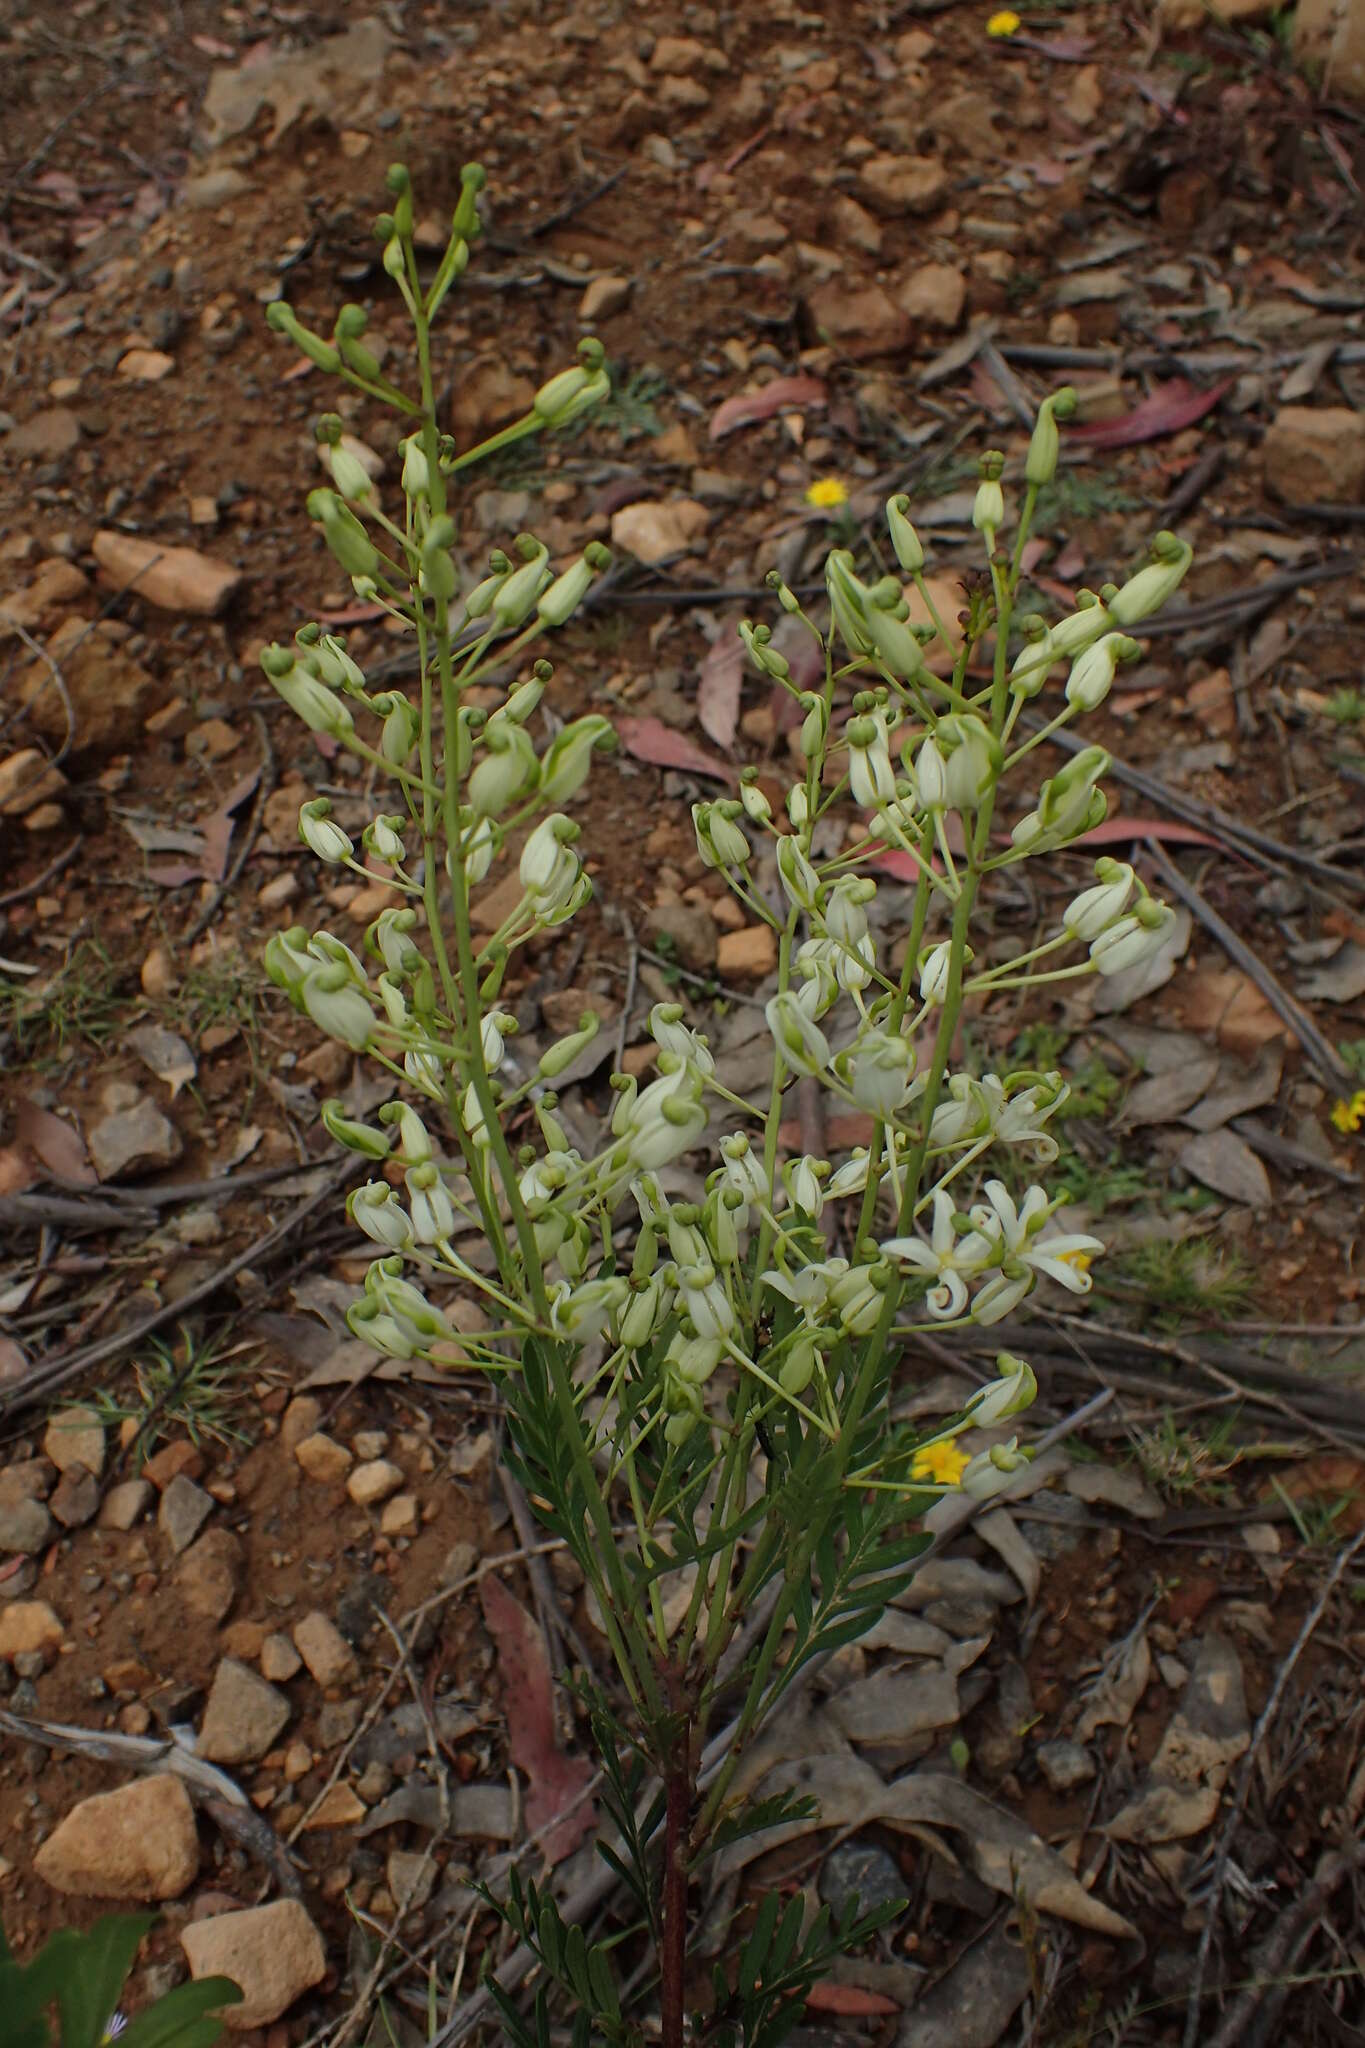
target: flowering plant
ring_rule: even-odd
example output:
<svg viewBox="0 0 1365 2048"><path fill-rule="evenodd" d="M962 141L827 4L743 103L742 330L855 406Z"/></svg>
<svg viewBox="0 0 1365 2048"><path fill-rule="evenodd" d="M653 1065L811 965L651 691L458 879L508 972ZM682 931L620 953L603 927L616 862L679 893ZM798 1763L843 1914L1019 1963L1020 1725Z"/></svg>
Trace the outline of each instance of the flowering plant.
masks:
<svg viewBox="0 0 1365 2048"><path fill-rule="evenodd" d="M1163 944L1172 920L1126 864L1103 858L1052 934L1019 956L979 966L969 941L980 890L997 872L1075 843L1105 815L1106 754L1090 745L1036 784L1038 744L1103 702L1137 625L1181 582L1191 550L1161 533L1148 566L1052 623L1014 615L1025 547L1072 393L1043 401L1011 513L999 453L983 456L973 518L985 552L954 629L938 612L904 495L885 506L896 572L867 577L848 548L828 554L826 627L774 576L774 599L819 645L823 685L801 692L766 623L740 627L753 664L799 706L798 771L778 812L752 769L730 797L693 806L698 852L778 941L771 1081L760 1107L730 1093L707 1039L675 1002L651 1010L654 1078L612 1075L613 1106L599 1145L575 1144L552 1089L599 1028L592 1014L524 1069L502 995L523 946L574 917L591 895L573 809L612 730L593 714L536 738L551 667L541 659L488 709L487 677L515 669L580 603L608 560L596 545L556 573L543 544L523 534L468 588L455 562L451 492L466 466L511 439L574 420L608 390L599 344L541 387L528 414L481 447L460 453L437 422L429 329L477 234L481 171L467 166L446 250L427 279L418 267L408 173L395 165L378 234L416 334L417 394L390 382L364 341L364 311L343 307L329 341L277 304L269 318L313 360L403 415L401 511L394 517L329 418L332 487L311 493L308 509L361 599L378 604L413 637L414 690L373 692L342 640L312 624L261 657L268 677L301 717L394 784L395 798L360 834L368 870L324 798L304 804L299 831L322 861L391 879L405 904L378 914L358 954L330 933L290 929L269 942L268 970L299 1010L392 1077L392 1098L369 1124L328 1103L326 1128L373 1167L347 1209L377 1251L349 1324L380 1352L496 1371L505 1394L513 1460L539 1515L581 1566L616 1667L616 1688L591 1695L614 1832L604 1847L633 1889L656 1950L664 2048L684 2040L689 1879L703 1857L736 1832L790 1815L745 1809L732 1790L740 1757L805 1664L861 1635L914 1570L923 1513L946 1487L990 1499L1030 1455L1011 1432L1037 1391L1029 1365L1002 1352L998 1377L937 1431L898 1420L896 1376L915 1331L1000 1321L1043 1282L1083 1295L1098 1239L1049 1228L1054 1205L1039 1182L1016 1198L990 1162L1056 1158L1046 1127L1068 1092L1058 1073L970 1074L950 1067L964 1001L992 991L1134 966ZM832 1949L866 1939L878 1916L806 1928L772 1906L734 1979L717 1979L709 2040L777 2042ZM563 1924L551 1899L514 1885L503 1910L596 2035L636 2040L610 1954ZM872 1119L870 1141L840 1162L782 1155L783 1103L802 1078ZM891 853L914 875L901 966L880 954L873 913ZM488 938L470 912L476 891L515 871L514 903ZM1048 722L1020 738L1020 714L1057 677L1065 682ZM633 1808L632 1752L658 1773L660 1796ZM712 1164L681 1199L679 1162L705 1145ZM1010 832L995 829L1005 784L1028 791ZM451 1310L461 1298L481 1303L488 1327L471 1337ZM702 1782L702 1750L724 1712L730 1732ZM510 2038L542 2038L503 1995Z"/></svg>

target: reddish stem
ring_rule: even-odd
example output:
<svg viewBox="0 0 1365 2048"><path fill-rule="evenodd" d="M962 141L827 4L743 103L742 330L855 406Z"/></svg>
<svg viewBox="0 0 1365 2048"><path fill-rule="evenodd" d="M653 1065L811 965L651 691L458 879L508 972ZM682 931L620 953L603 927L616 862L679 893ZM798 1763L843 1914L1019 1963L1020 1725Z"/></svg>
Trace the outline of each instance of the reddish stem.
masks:
<svg viewBox="0 0 1365 2048"><path fill-rule="evenodd" d="M662 2048L683 2048L684 2035L688 1876L687 1858L692 1790L689 1747L690 1731L685 1721L676 1736L672 1766L666 1774L666 1823L662 1893L661 1972Z"/></svg>

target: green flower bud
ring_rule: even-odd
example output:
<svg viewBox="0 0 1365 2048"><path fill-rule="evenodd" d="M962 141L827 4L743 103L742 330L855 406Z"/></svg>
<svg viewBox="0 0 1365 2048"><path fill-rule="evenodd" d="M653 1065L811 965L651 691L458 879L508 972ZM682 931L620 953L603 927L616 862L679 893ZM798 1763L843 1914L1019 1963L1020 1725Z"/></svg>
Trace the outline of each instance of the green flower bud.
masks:
<svg viewBox="0 0 1365 2048"><path fill-rule="evenodd" d="M403 245L396 233L386 242L381 259L383 268L388 276L396 281L406 277L406 264Z"/></svg>
<svg viewBox="0 0 1365 2048"><path fill-rule="evenodd" d="M456 595L459 584L453 559L447 548L436 541L429 535L422 551L420 576L422 590L437 601L449 603Z"/></svg>
<svg viewBox="0 0 1365 2048"><path fill-rule="evenodd" d="M593 752L610 750L615 745L615 734L609 722L599 714L590 714L563 728L542 756L539 788L544 801L559 808L577 794L587 781Z"/></svg>
<svg viewBox="0 0 1365 2048"><path fill-rule="evenodd" d="M924 563L924 552L918 536L908 517L910 499L904 494L897 494L886 501L886 515L891 541L898 561L907 574L916 575L922 571Z"/></svg>
<svg viewBox="0 0 1365 2048"><path fill-rule="evenodd" d="M327 798L318 798L305 803L300 809L298 825L299 836L318 858L328 863L337 864L347 862L353 854L353 843L349 835L331 819L332 804Z"/></svg>
<svg viewBox="0 0 1365 2048"><path fill-rule="evenodd" d="M400 443L403 459L401 479L404 494L411 499L424 499L429 496L430 478L428 462L419 435L413 434Z"/></svg>
<svg viewBox="0 0 1365 2048"><path fill-rule="evenodd" d="M553 1043L541 1056L537 1070L541 1079L553 1079L563 1073L594 1040L600 1028L600 1019L595 1013L585 1012L580 1020L579 1029Z"/></svg>
<svg viewBox="0 0 1365 2048"><path fill-rule="evenodd" d="M374 1018L368 998L356 985L349 970L342 964L317 967L305 980L302 990L303 1003L309 1017L325 1035L336 1038L358 1051L365 1047L373 1034Z"/></svg>
<svg viewBox="0 0 1365 2048"><path fill-rule="evenodd" d="M262 668L277 691L310 729L344 740L354 731L354 723L349 710L327 686L304 669L290 651L275 645L263 651L261 658Z"/></svg>
<svg viewBox="0 0 1365 2048"><path fill-rule="evenodd" d="M323 1103L320 1113L321 1119L329 1134L347 1149L374 1160L387 1159L390 1153L389 1139L384 1131L348 1117L340 1100L331 1099Z"/></svg>
<svg viewBox="0 0 1365 2048"><path fill-rule="evenodd" d="M573 564L549 585L537 601L537 615L549 626L563 626L580 604L596 575L609 567L612 559L610 551L597 542L593 542Z"/></svg>
<svg viewBox="0 0 1365 2048"><path fill-rule="evenodd" d="M492 614L499 626L505 629L521 625L549 580L548 549L529 536L519 536L518 547L526 558L523 566L507 577L493 596L491 607Z"/></svg>
<svg viewBox="0 0 1365 2048"><path fill-rule="evenodd" d="M1160 609L1168 600L1183 579L1193 559L1193 548L1168 531L1162 531L1152 541L1153 562L1124 584L1115 594L1109 606L1110 616L1119 626L1130 626Z"/></svg>
<svg viewBox="0 0 1365 2048"><path fill-rule="evenodd" d="M374 700L374 708L385 717L380 736L380 750L385 760L396 767L406 764L418 742L421 729L421 714L400 691L391 691Z"/></svg>
<svg viewBox="0 0 1365 2048"><path fill-rule="evenodd" d="M738 630L740 638L760 671L778 682L785 682L790 676L789 664L784 656L770 645L770 629L765 626L754 626L748 619L740 622Z"/></svg>
<svg viewBox="0 0 1365 2048"><path fill-rule="evenodd" d="M477 199L487 182L486 173L480 164L472 162L463 166L461 173L461 193L452 217L452 235L469 243L481 230L481 222L477 210Z"/></svg>
<svg viewBox="0 0 1365 2048"><path fill-rule="evenodd" d="M341 370L341 358L337 347L301 324L290 306L285 301L276 301L267 308L266 319L271 328L289 338L302 353L317 366L333 374Z"/></svg>
<svg viewBox="0 0 1365 2048"><path fill-rule="evenodd" d="M1027 484L1038 487L1051 483L1055 474L1059 455L1059 436L1056 423L1057 418L1067 419L1076 409L1077 395L1073 387L1063 386L1056 392L1045 397L1040 406L1026 461L1025 474Z"/></svg>
<svg viewBox="0 0 1365 2048"><path fill-rule="evenodd" d="M519 726L504 724L495 727L490 723L481 757L469 776L467 790L470 803L476 813L491 818L499 817L514 805L536 785L538 764L531 741Z"/></svg>
<svg viewBox="0 0 1365 2048"><path fill-rule="evenodd" d="M331 446L329 465L334 483L341 497L350 501L361 501L373 494L373 482L363 462L340 441Z"/></svg>

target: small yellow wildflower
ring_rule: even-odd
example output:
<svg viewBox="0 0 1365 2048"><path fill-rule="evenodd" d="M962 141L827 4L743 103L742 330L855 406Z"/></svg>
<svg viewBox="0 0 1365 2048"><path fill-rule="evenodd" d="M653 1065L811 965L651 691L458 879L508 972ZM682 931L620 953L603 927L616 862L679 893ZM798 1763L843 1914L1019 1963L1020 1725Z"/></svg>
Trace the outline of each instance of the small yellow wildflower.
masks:
<svg viewBox="0 0 1365 2048"><path fill-rule="evenodd" d="M1365 1089L1357 1091L1350 1099L1338 1099L1330 1113L1330 1119L1337 1130L1343 1133L1357 1133L1365 1122Z"/></svg>
<svg viewBox="0 0 1365 2048"><path fill-rule="evenodd" d="M1010 37L1016 34L1022 25L1020 16L1012 10L1006 9L997 12L990 17L987 24L987 34L992 37Z"/></svg>
<svg viewBox="0 0 1365 2048"><path fill-rule="evenodd" d="M819 509L834 509L847 503L849 494L846 486L840 478L827 475L812 482L804 494L808 504Z"/></svg>
<svg viewBox="0 0 1365 2048"><path fill-rule="evenodd" d="M969 1461L966 1453L958 1449L954 1440L946 1439L925 1446L915 1453L911 1470L911 1480L949 1487L956 1486Z"/></svg>

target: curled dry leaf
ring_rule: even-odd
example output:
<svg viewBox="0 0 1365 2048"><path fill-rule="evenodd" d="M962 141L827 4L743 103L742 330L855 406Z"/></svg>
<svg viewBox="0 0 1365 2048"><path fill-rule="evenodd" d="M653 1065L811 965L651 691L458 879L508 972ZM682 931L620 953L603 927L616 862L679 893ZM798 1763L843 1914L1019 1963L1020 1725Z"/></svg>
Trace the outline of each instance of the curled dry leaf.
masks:
<svg viewBox="0 0 1365 2048"><path fill-rule="evenodd" d="M1177 1157L1177 1164L1194 1178L1225 1198L1256 1210L1269 1209L1272 1196L1271 1186L1264 1166L1244 1140L1228 1129L1217 1129L1197 1136L1184 1145Z"/></svg>
<svg viewBox="0 0 1365 2048"><path fill-rule="evenodd" d="M75 1127L53 1113L38 1106L26 1097L21 1097L17 1106L16 1135L19 1143L58 1180L82 1186L94 1186L99 1179L89 1161L83 1139Z"/></svg>
<svg viewBox="0 0 1365 2048"><path fill-rule="evenodd" d="M1145 1631L1140 1631L1123 1646L1117 1662L1104 1668L1090 1693L1074 1732L1074 1739L1080 1743L1087 1743L1101 1725L1128 1726L1150 1680L1152 1659Z"/></svg>
<svg viewBox="0 0 1365 2048"><path fill-rule="evenodd" d="M617 720L617 732L626 751L635 759L657 766L727 782L731 780L734 770L655 716L621 718Z"/></svg>
<svg viewBox="0 0 1365 2048"><path fill-rule="evenodd" d="M731 621L720 627L703 660L698 685L698 716L703 729L716 744L727 749L732 746L737 733L743 677L744 649Z"/></svg>
<svg viewBox="0 0 1365 2048"><path fill-rule="evenodd" d="M757 391L741 394L722 403L713 415L709 427L709 439L717 442L741 427L767 420L784 407L821 407L826 403L827 391L822 381L814 377L798 375L775 379Z"/></svg>

